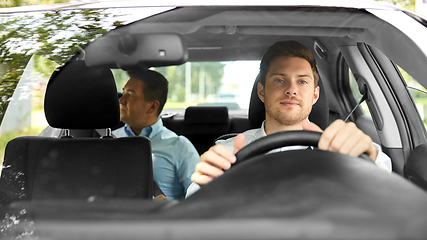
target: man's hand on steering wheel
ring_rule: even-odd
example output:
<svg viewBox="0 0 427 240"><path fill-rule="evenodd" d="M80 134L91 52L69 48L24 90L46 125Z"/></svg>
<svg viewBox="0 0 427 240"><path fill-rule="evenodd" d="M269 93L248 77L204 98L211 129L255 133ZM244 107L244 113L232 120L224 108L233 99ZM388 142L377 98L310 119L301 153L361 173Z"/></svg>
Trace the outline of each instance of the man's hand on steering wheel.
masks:
<svg viewBox="0 0 427 240"><path fill-rule="evenodd" d="M204 185L208 183L217 177L223 174L225 169L226 170L230 169L231 165L236 162L236 158L235 154L242 148L244 147L245 140L245 136L243 134L239 134L236 138L234 144L234 148L233 152L231 152L223 146L219 144L212 147L207 151L200 156L200 162L196 166L195 171L192 175L191 180L196 183L200 185Z"/></svg>
<svg viewBox="0 0 427 240"><path fill-rule="evenodd" d="M371 159L375 160L378 154L377 150L373 144L371 138L358 129L354 123L346 123L341 120L337 120L323 131L314 123L304 122L303 125L303 129L309 131L322 132L318 145L318 148L322 150L326 150L354 156L359 156L366 152ZM215 145L202 155L191 178L193 182L202 185L207 184L215 178L223 174L225 169L226 170L230 169L231 165L236 162L236 158L235 154L244 146L245 138L243 134L239 134L236 138L233 152L228 151L223 145Z"/></svg>
<svg viewBox="0 0 427 240"><path fill-rule="evenodd" d="M378 152L372 142L371 138L360 130L354 123L350 122L347 123L341 120L336 120L329 126L324 131L315 124L314 123L306 122L303 123L303 130L323 132L320 139L318 144L318 148L322 150L326 150L336 152L353 156L359 156L366 152L373 161L377 158Z"/></svg>

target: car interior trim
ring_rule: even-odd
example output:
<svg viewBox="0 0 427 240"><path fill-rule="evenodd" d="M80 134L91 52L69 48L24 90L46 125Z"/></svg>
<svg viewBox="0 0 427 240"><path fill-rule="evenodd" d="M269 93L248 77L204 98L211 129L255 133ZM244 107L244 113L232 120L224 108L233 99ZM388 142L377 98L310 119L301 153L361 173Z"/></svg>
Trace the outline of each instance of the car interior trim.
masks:
<svg viewBox="0 0 427 240"><path fill-rule="evenodd" d="M363 58L360 52L356 46L342 46L340 48L347 62L354 74L358 74L363 76L370 91L374 97L371 97L371 101L375 102L377 106L382 106L378 110L381 119L375 119L375 121L384 121L384 126L383 130L379 132L380 139L382 144L388 148L402 148L401 139L399 129L395 125L395 120L392 112L388 104L386 99L381 95L381 90L378 85L371 71L367 65L361 62L364 62L356 59L359 58Z"/></svg>

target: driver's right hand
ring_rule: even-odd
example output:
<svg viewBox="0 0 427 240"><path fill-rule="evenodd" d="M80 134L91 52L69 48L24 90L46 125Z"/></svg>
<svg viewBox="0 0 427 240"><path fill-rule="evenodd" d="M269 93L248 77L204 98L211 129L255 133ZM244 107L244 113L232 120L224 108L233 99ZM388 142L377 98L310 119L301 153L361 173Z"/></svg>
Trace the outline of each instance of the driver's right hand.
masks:
<svg viewBox="0 0 427 240"><path fill-rule="evenodd" d="M236 154L240 149L244 147L245 137L242 133L236 136L234 144L234 149L232 153L222 145L218 144L212 147L207 151L200 156L200 162L196 165L195 172L192 174L191 179L195 184L204 185L210 182L215 178L222 175L224 171L230 169L231 165L236 162L235 152Z"/></svg>

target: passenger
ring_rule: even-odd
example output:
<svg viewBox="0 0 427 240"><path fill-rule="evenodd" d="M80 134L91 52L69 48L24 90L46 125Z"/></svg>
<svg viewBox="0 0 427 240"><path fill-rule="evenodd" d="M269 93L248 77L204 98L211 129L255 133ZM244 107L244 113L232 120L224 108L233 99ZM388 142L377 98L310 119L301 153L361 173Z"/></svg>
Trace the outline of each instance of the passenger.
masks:
<svg viewBox="0 0 427 240"><path fill-rule="evenodd" d="M188 191L190 195L199 189L198 185L203 185L208 183L228 170L236 160L235 153L246 145L264 136L282 131L299 130L322 131L316 124L309 122L308 117L312 109L312 105L319 99L319 89L317 85L319 78L315 59L309 49L296 41L284 41L273 44L264 55L261 61L259 74L260 78L257 88L259 98L265 104L266 116L261 128L247 131L234 138L223 141L212 147L202 155L192 178L193 183ZM370 137L365 134L352 123L346 123L341 120L337 120L324 130L318 144L319 149L332 151L355 156L366 152L369 156L379 167L391 172L391 159L381 151L381 147L372 142ZM280 151L290 150L285 148Z"/></svg>
<svg viewBox="0 0 427 240"><path fill-rule="evenodd" d="M159 116L167 100L168 88L168 82L163 75L157 72L149 70L145 71L139 70L128 71L130 78L123 89L123 95L120 99L120 118L126 125L113 131L113 135L117 137L124 137L143 136L149 138L151 142L153 161L153 172L154 180L169 200L179 200L185 197L187 188L191 183L191 176L195 169L196 164L199 162L199 155L195 148L189 140L183 136L179 136L170 130L163 126L163 122Z"/></svg>

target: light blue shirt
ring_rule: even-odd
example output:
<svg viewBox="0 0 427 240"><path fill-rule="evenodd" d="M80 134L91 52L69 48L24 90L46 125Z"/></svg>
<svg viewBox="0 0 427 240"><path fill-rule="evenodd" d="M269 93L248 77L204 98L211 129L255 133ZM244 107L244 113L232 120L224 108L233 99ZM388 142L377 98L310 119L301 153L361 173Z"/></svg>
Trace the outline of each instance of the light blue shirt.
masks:
<svg viewBox="0 0 427 240"><path fill-rule="evenodd" d="M149 138L151 142L153 167L153 174L154 180L169 200L177 200L184 199L187 189L191 183L191 175L194 173L196 164L198 163L200 158L198 152L189 140L183 136L178 136L177 134L163 126L162 120L160 119L153 125L143 129L139 136L143 136ZM113 131L113 135L118 138L123 137L136 137L129 125L127 125Z"/></svg>

